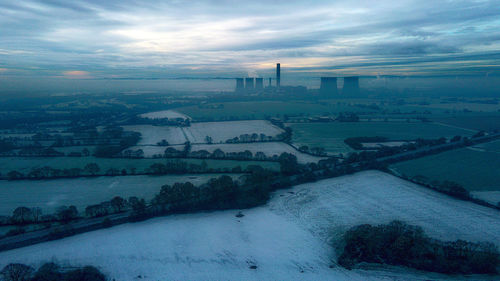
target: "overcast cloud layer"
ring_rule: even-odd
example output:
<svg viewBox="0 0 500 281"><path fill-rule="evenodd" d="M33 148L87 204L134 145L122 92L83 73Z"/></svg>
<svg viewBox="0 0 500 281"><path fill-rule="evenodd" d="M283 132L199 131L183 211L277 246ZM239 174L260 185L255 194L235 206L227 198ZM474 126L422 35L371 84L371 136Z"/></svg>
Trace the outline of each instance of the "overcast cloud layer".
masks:
<svg viewBox="0 0 500 281"><path fill-rule="evenodd" d="M33 76L75 78L168 77L197 75L230 77L244 73L259 75L270 74L275 63L279 61L290 71L310 75L336 74L383 75L500 75L500 1L422 0L373 1L369 0L329 1L247 1L211 0L172 1L94 0L90 1L66 0L22 1L0 0L0 77Z"/></svg>

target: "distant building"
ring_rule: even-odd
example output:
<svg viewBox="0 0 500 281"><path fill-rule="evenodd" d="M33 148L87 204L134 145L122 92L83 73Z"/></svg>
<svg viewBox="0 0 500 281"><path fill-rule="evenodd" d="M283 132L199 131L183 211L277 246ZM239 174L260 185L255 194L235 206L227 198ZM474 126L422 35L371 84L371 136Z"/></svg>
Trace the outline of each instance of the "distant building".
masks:
<svg viewBox="0 0 500 281"><path fill-rule="evenodd" d="M272 78L268 78L268 87L272 87Z"/></svg>
<svg viewBox="0 0 500 281"><path fill-rule="evenodd" d="M280 63L277 63L276 70L276 87L278 87L279 89L280 85Z"/></svg>
<svg viewBox="0 0 500 281"><path fill-rule="evenodd" d="M244 79L242 78L236 78L236 87L235 91L238 92L242 91L244 88Z"/></svg>
<svg viewBox="0 0 500 281"><path fill-rule="evenodd" d="M350 77L344 77L344 83L342 92L343 94L354 95L359 94L360 90L359 83L359 77L357 76L352 76Z"/></svg>
<svg viewBox="0 0 500 281"><path fill-rule="evenodd" d="M321 95L324 96L329 96L336 95L338 94L337 83L337 77L321 77L320 92Z"/></svg>
<svg viewBox="0 0 500 281"><path fill-rule="evenodd" d="M255 88L254 83L254 78L245 78L245 88L248 92L248 90L253 90Z"/></svg>
<svg viewBox="0 0 500 281"><path fill-rule="evenodd" d="M263 89L263 78L255 78L255 89Z"/></svg>

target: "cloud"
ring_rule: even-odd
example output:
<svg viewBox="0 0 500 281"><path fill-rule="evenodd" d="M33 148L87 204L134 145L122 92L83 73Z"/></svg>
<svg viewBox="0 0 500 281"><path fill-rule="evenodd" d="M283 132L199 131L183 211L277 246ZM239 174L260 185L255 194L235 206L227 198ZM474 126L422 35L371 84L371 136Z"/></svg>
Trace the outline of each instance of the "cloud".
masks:
<svg viewBox="0 0 500 281"><path fill-rule="evenodd" d="M470 68L460 68L466 75L470 69L490 71L491 65L499 65L500 59L496 56L488 57L488 53L500 50L500 12L497 1L380 0L376 5L367 0L305 1L249 1L236 5L231 0L204 0L159 2L127 0L89 1L36 0L14 1L0 0L0 26L9 27L0 30L0 61L8 68L25 69L38 68L32 75L50 75L77 70L88 72L84 75L64 75L68 77L84 77L97 72L110 76L125 69L133 70L133 75L142 76L154 69L169 69L170 73L184 73L182 69L201 70L216 70L232 75L235 69L255 71L274 64L278 60L299 71L322 71L341 70L371 74L377 66L386 69L395 65L391 72L400 71L407 73L437 73L451 70L441 62L465 62L459 57L477 55L479 60L468 60Z"/></svg>
<svg viewBox="0 0 500 281"><path fill-rule="evenodd" d="M92 78L91 74L90 73L86 71L77 70L73 70L71 71L64 71L63 74L64 77L74 79L85 79Z"/></svg>

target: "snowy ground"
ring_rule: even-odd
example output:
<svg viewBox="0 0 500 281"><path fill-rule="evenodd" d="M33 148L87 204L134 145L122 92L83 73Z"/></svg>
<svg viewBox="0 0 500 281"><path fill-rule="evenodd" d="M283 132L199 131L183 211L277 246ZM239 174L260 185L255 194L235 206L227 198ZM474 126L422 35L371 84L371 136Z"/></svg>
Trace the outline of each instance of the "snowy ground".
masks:
<svg viewBox="0 0 500 281"><path fill-rule="evenodd" d="M212 143L223 143L227 140L245 134L263 134L274 137L283 132L280 128L273 125L269 122L264 120L250 120L248 121L209 122L197 123L192 123L190 127L161 126L143 125L131 125L123 126L124 130L140 132L142 135L138 145L155 145L160 141L165 140L171 145L176 145L183 144L187 141L194 143L206 143L206 136L212 137Z"/></svg>
<svg viewBox="0 0 500 281"><path fill-rule="evenodd" d="M110 200L115 196L120 196L127 199L131 196L135 196L149 200L158 193L162 185L189 181L196 185L204 183L216 175L206 174L208 175L189 175L149 176L126 176L64 179L46 180L22 180L12 181L0 180L0 215L10 215L14 209L21 206L32 207L41 207L44 214L49 214L54 212L56 208L65 205L75 205L79 211L84 211L86 206Z"/></svg>
<svg viewBox="0 0 500 281"><path fill-rule="evenodd" d="M156 119L175 119L179 118L186 119L191 119L190 117L184 114L171 110L166 110L162 111L159 111L146 113L139 115L139 116L143 118Z"/></svg>
<svg viewBox="0 0 500 281"><path fill-rule="evenodd" d="M192 123L190 127L184 127L185 131L188 138L191 143L205 143L206 136L210 136L214 143L224 142L229 139L245 134L250 134L256 133L260 135L262 133L268 136L275 136L283 132L280 128L273 125L269 122L264 120L249 120L247 121L239 121L217 122Z"/></svg>
<svg viewBox="0 0 500 281"><path fill-rule="evenodd" d="M261 142L259 143L226 144L206 144L192 145L191 151L196 151L205 150L211 153L216 149L220 149L225 152L242 152L246 150L250 151L255 155L256 152L263 152L266 156L271 157L275 155L279 156L281 153L285 152L293 154L296 156L299 163L306 163L317 162L324 158L310 155L298 151L286 143L278 142ZM167 147L163 146L135 146L128 149L133 150L142 149L144 152L144 157L152 157L155 155L163 155ZM178 150L182 150L185 146L172 146Z"/></svg>
<svg viewBox="0 0 500 281"><path fill-rule="evenodd" d="M341 231L360 223L384 223L394 219L403 219L411 223L421 225L433 237L444 239L458 239L500 241L500 217L498 211L463 201L458 201L380 172L370 171L298 186L291 189L276 192L268 205L243 211L245 217L235 218L236 211L230 211L172 216L154 219L139 223L122 225L63 239L0 253L0 268L10 262L22 262L37 266L44 261L55 261L68 265L96 265L112 278L119 280L427 280L466 280L494 280L495 277L481 276L462 278L395 268L378 267L374 270L346 270L335 264L335 250L329 243L337 241ZM252 264L258 268L251 269Z"/></svg>
<svg viewBox="0 0 500 281"><path fill-rule="evenodd" d="M468 202L455 199L385 173L374 171L367 171L352 175L296 186L292 190L280 191L277 195L281 200L271 200L270 205L271 209L287 217L293 221L309 230L324 241L335 240L350 227L364 223L375 224L387 223L395 219L421 226L427 234L435 238L445 240L463 239L473 241L488 241L493 242L500 246L500 212L496 210Z"/></svg>
<svg viewBox="0 0 500 281"><path fill-rule="evenodd" d="M169 144L173 145L178 144L184 144L186 141L182 128L178 127L170 126L163 126L141 125L129 125L127 126L123 126L124 130L129 131L135 131L141 133L141 138L137 145L155 145L165 139Z"/></svg>
<svg viewBox="0 0 500 281"><path fill-rule="evenodd" d="M472 191L470 192L473 196L474 197L480 199L495 205L500 204L500 191Z"/></svg>

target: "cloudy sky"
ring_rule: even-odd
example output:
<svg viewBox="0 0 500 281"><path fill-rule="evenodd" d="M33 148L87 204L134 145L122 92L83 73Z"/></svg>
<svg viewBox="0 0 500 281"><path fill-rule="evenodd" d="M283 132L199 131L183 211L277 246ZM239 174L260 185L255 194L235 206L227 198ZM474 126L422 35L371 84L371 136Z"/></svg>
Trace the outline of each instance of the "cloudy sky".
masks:
<svg viewBox="0 0 500 281"><path fill-rule="evenodd" d="M83 1L75 0L24 0L20 1L0 0L0 77L58 77L70 79L168 77L197 75L233 77L242 73L261 75L270 73L278 60L288 71L308 75L339 74L423 76L429 75L454 76L461 75L500 76L500 0L489 1L483 0L410 0L382 1L360 0L300 1L284 0L250 1L208 0L170 1L100 0Z"/></svg>

